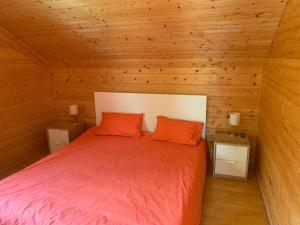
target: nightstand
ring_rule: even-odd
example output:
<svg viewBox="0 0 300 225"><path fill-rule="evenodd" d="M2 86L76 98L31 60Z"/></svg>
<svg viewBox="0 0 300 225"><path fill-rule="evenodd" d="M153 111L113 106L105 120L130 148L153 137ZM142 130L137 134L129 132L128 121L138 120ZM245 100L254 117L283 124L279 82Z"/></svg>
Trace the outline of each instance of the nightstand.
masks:
<svg viewBox="0 0 300 225"><path fill-rule="evenodd" d="M250 150L250 143L248 137L232 136L226 133L217 133L215 137L214 146L214 165L213 176L216 177L232 179L247 181L248 173L249 160Z"/></svg>
<svg viewBox="0 0 300 225"><path fill-rule="evenodd" d="M84 123L80 122L62 121L57 121L46 128L47 132L49 149L51 153L52 153L58 150L72 141L85 131L85 127Z"/></svg>

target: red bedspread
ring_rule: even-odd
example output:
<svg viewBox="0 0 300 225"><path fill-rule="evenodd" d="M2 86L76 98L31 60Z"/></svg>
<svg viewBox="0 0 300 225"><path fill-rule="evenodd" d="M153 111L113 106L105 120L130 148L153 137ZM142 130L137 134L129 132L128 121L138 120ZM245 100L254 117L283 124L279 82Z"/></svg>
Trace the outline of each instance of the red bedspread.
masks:
<svg viewBox="0 0 300 225"><path fill-rule="evenodd" d="M20 172L0 181L0 224L8 225L12 224L33 225L38 224L91 225L95 224L106 225L198 225L201 213L201 204L206 172L206 165L205 142L203 141L195 147L156 141L151 141L148 134L143 135L140 139L129 138L125 137L99 136L94 135L95 130L91 129L65 148L45 158Z"/></svg>

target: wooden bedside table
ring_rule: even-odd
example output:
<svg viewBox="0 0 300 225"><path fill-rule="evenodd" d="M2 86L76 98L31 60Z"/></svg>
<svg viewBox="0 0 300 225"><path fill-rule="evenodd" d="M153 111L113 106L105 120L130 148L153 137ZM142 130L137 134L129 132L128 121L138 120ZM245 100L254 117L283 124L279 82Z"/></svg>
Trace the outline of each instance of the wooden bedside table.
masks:
<svg viewBox="0 0 300 225"><path fill-rule="evenodd" d="M215 137L214 146L214 165L213 176L216 177L232 179L247 181L248 176L248 172L250 149L250 143L247 135L243 139L239 136L230 136L230 134L224 133L217 133Z"/></svg>
<svg viewBox="0 0 300 225"><path fill-rule="evenodd" d="M62 121L57 121L46 128L47 132L49 149L51 153L56 151L68 144L76 138L85 131L85 127L84 123L80 122Z"/></svg>

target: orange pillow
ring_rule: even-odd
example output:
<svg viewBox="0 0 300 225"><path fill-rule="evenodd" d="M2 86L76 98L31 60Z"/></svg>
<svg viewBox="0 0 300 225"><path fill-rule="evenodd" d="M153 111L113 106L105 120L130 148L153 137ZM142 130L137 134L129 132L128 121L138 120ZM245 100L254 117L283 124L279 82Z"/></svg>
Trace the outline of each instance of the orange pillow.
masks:
<svg viewBox="0 0 300 225"><path fill-rule="evenodd" d="M157 140L176 143L190 145L196 145L199 141L203 126L203 123L199 122L188 121L184 120L172 119L162 116L158 116L157 119L157 124L156 129L152 137L153 140Z"/></svg>
<svg viewBox="0 0 300 225"><path fill-rule="evenodd" d="M100 125L96 130L96 135L116 135L121 136L136 137L140 137L141 135L141 129L143 118L143 114L137 114L117 113L103 112L102 115L102 120Z"/></svg>

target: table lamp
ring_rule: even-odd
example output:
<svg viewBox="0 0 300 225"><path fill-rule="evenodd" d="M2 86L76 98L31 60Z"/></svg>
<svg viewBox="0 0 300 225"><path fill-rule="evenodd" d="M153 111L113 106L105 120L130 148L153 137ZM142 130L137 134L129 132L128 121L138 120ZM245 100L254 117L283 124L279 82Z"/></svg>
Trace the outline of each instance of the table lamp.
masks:
<svg viewBox="0 0 300 225"><path fill-rule="evenodd" d="M76 104L71 104L73 105L69 105L69 114L70 114L72 118L72 122L76 122L76 118L78 114L78 105Z"/></svg>
<svg viewBox="0 0 300 225"><path fill-rule="evenodd" d="M229 125L233 127L233 131L231 135L231 136L235 136L235 127L240 125L240 115L242 115L238 112L232 112L231 114L230 112L229 119Z"/></svg>

